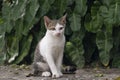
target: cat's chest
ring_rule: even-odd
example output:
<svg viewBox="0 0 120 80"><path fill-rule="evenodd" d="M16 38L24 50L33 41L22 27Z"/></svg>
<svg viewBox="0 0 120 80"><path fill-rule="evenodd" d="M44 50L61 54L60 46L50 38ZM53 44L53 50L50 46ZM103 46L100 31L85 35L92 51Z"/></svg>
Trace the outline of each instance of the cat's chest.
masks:
<svg viewBox="0 0 120 80"><path fill-rule="evenodd" d="M55 48L59 47L64 46L64 43L65 41L61 39L62 40L51 40L47 41L46 39L48 45Z"/></svg>
<svg viewBox="0 0 120 80"><path fill-rule="evenodd" d="M48 45L55 46L59 46L57 47L64 45L65 41L65 37L63 36L59 38L50 37L46 37L44 38L44 42Z"/></svg>
<svg viewBox="0 0 120 80"><path fill-rule="evenodd" d="M40 43L40 47L41 55L45 57L47 55L48 56L49 55L53 55L53 56L55 59L58 55L59 57L59 53L60 55L62 51L63 53L65 41L65 37L64 36L59 39L52 38L48 37L44 37L41 41Z"/></svg>
<svg viewBox="0 0 120 80"><path fill-rule="evenodd" d="M50 49L57 51L55 50L59 50L63 48L64 48L65 41L65 37L64 36L62 37L57 39L49 37L44 37L40 43L41 45L41 49L48 50L52 50Z"/></svg>

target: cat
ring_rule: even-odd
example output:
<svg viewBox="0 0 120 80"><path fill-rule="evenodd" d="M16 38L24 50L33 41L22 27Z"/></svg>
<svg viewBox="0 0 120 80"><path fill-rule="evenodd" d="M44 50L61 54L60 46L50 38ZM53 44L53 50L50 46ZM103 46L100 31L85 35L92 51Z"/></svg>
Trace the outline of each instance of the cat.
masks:
<svg viewBox="0 0 120 80"><path fill-rule="evenodd" d="M38 44L35 50L34 57L33 65L34 73L35 74L39 74L37 73L41 72L41 76L47 77L52 76L52 78L58 78L62 76L63 75L61 71L62 62L63 58L64 47L65 43L65 39L64 32L66 24L66 16L67 14L64 15L64 16L57 20L51 20L49 17L45 16L44 17L44 21L46 29L47 30L45 35Z"/></svg>

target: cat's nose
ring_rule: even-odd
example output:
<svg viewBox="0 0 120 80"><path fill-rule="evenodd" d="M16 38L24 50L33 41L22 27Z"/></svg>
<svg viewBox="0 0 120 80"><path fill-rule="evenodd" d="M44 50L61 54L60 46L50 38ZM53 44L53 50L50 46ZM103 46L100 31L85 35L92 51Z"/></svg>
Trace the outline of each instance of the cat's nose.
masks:
<svg viewBox="0 0 120 80"><path fill-rule="evenodd" d="M59 37L60 35L60 33L58 33L55 35Z"/></svg>

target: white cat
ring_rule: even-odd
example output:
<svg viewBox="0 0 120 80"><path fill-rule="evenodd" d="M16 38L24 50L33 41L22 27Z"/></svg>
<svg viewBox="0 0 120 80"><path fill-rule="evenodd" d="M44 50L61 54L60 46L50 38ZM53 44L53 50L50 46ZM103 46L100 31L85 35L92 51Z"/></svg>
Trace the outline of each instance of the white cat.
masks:
<svg viewBox="0 0 120 80"><path fill-rule="evenodd" d="M42 72L42 74L40 75L45 76L52 76L54 78L58 78L62 76L63 75L61 71L62 62L63 56L64 47L65 43L65 38L64 33L66 21L66 15L65 15L58 20L52 20L46 16L44 16L44 20L45 24L47 30L45 35L42 39L38 44L36 48L34 56L34 60L33 65L35 75L36 74L39 72Z"/></svg>

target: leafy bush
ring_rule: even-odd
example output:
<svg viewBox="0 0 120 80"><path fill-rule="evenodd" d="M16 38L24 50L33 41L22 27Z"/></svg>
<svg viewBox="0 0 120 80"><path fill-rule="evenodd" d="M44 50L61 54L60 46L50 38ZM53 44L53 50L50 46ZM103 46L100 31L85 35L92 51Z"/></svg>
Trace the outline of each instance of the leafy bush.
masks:
<svg viewBox="0 0 120 80"><path fill-rule="evenodd" d="M11 63L19 64L24 62L26 61L27 63L32 60L35 47L37 43L42 37L45 33L45 29L43 20L43 16L46 15L50 17L51 18L58 18L64 14L66 13L68 14L67 19L66 29L65 31L66 39L65 52L65 56L69 61L75 65L80 68L85 66L86 65L90 64L94 66L98 64L107 67L107 66L114 67L120 67L120 49L119 51L120 45L120 0L89 0L5 0L1 2L0 3L1 4L2 4L0 11L1 11L0 20L0 61L3 65L4 62Z"/></svg>

